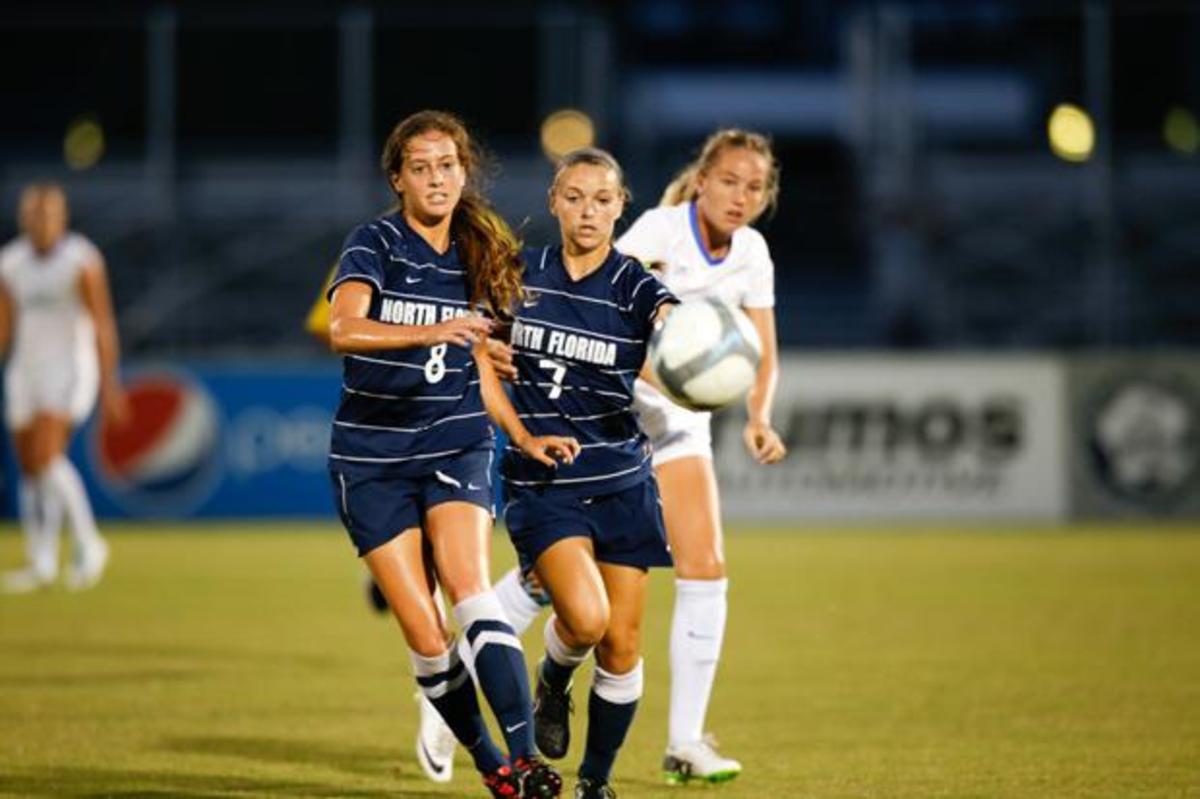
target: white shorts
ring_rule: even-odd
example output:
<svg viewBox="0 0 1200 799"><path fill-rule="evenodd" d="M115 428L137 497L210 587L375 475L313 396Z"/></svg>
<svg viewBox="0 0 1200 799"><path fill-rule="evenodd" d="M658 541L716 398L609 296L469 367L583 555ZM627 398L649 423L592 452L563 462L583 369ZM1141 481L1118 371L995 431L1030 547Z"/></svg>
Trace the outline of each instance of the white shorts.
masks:
<svg viewBox="0 0 1200 799"><path fill-rule="evenodd" d="M4 416L9 429L19 429L27 426L38 412L47 412L67 416L77 425L84 422L95 406L99 386L98 369L93 365L68 363L24 368L10 364L5 373Z"/></svg>
<svg viewBox="0 0 1200 799"><path fill-rule="evenodd" d="M649 438L653 448L652 463L657 466L669 461L685 457L698 456L712 460L711 431L711 413L691 411L676 404L640 378L635 384L635 392L633 407L641 426Z"/></svg>

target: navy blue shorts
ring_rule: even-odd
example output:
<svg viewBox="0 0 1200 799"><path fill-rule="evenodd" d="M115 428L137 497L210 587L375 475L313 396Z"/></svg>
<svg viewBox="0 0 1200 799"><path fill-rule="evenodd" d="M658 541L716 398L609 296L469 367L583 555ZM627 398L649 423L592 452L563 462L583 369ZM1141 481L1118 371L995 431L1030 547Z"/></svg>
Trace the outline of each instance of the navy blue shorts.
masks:
<svg viewBox="0 0 1200 799"><path fill-rule="evenodd" d="M433 463L427 473L419 477L398 476L383 469L331 463L329 467L335 503L340 517L354 544L360 557L409 529L422 527L425 513L431 508L444 502L461 501L478 505L492 514L493 492L490 470L492 454L489 448L471 450Z"/></svg>
<svg viewBox="0 0 1200 799"><path fill-rule="evenodd" d="M510 498L505 508L505 519L509 534L519 556L522 572L529 571L543 552L553 544L565 538L583 536L592 540L597 561L644 568L672 566L656 480L650 478L624 490L592 496L565 496L553 489L520 489L509 486Z"/></svg>

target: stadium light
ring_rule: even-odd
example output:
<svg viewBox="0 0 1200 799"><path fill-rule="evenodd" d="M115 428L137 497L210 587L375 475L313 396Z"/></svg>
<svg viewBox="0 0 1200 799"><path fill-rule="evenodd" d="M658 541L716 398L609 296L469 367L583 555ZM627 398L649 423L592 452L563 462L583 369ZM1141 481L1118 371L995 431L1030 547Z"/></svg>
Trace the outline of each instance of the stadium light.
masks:
<svg viewBox="0 0 1200 799"><path fill-rule="evenodd" d="M84 170L94 167L103 156L105 149L105 138L103 128L95 117L85 115L74 119L68 124L63 143L64 158L70 168L76 170Z"/></svg>
<svg viewBox="0 0 1200 799"><path fill-rule="evenodd" d="M593 146L595 139L595 130L593 122L587 114L575 109L560 109L549 114L541 124L540 139L543 150L547 157L555 161L571 151L584 147Z"/></svg>
<svg viewBox="0 0 1200 799"><path fill-rule="evenodd" d="M1077 163L1086 161L1092 154L1095 144L1095 133L1092 120L1085 110L1073 104L1063 103L1055 107L1049 116L1047 131L1050 147L1053 153L1064 160Z"/></svg>
<svg viewBox="0 0 1200 799"><path fill-rule="evenodd" d="M1195 155L1200 149L1200 127L1194 114L1188 109L1178 106L1173 106L1168 111L1164 120L1163 133L1164 139L1168 147L1179 154L1188 155Z"/></svg>

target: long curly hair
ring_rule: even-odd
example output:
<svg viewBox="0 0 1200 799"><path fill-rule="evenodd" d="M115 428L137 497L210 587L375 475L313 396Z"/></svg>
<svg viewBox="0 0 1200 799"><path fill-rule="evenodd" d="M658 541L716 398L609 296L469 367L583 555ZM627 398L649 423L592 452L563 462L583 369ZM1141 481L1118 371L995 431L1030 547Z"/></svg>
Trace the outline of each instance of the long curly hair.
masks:
<svg viewBox="0 0 1200 799"><path fill-rule="evenodd" d="M511 318L513 311L523 297L521 244L512 230L486 199L483 189L487 159L480 147L473 141L464 123L455 115L445 111L425 110L406 117L393 128L384 145L381 157L381 167L390 184L401 170L409 140L433 130L445 134L455 143L458 158L467 176L466 186L452 214L451 233L467 271L472 305L483 304L498 318ZM397 192L397 208L403 211L403 197Z"/></svg>
<svg viewBox="0 0 1200 799"><path fill-rule="evenodd" d="M698 193L697 179L708 172L715 164L721 153L728 149L747 149L764 157L768 165L768 173L764 203L759 215L766 210L774 211L778 200L780 177L780 165L774 153L770 139L763 134L736 128L726 128L717 131L710 135L704 144L700 154L694 161L678 173L665 190L660 200L660 206L675 205L694 200Z"/></svg>

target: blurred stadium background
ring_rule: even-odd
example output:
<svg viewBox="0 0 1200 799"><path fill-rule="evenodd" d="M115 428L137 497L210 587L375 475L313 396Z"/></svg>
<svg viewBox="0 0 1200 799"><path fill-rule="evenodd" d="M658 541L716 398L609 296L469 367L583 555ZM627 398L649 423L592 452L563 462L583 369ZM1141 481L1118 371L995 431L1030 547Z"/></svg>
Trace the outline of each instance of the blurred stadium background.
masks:
<svg viewBox="0 0 1200 799"><path fill-rule="evenodd" d="M333 516L323 461L340 368L302 326L348 228L389 205L377 152L394 121L423 106L457 111L496 155L492 198L532 243L555 235L543 208L552 151L590 136L624 163L641 212L716 126L734 124L771 133L784 168L779 212L761 224L774 253L784 375L774 418L792 452L784 466L759 470L742 454L737 411L719 417L715 434L734 582L729 652L714 704L714 725L748 773L721 793L731 796L1200 796L1200 786L1200 238L1200 8L1193 2L646 0L639 2L88 3L47 1L0 6L0 240L16 235L16 195L34 178L63 182L74 221L107 255L138 429L120 437L85 428L72 448L115 545L110 576L91 594L0 598L0 795L452 795L472 790L467 774L446 790L421 783L410 753L412 723L400 639L362 611L355 563ZM616 780L627 796L659 796L668 583L648 618L649 697ZM6 524L0 551L6 565L21 558L16 524ZM4 480L10 518L15 471L9 454ZM512 557L496 538L497 569Z"/></svg>

